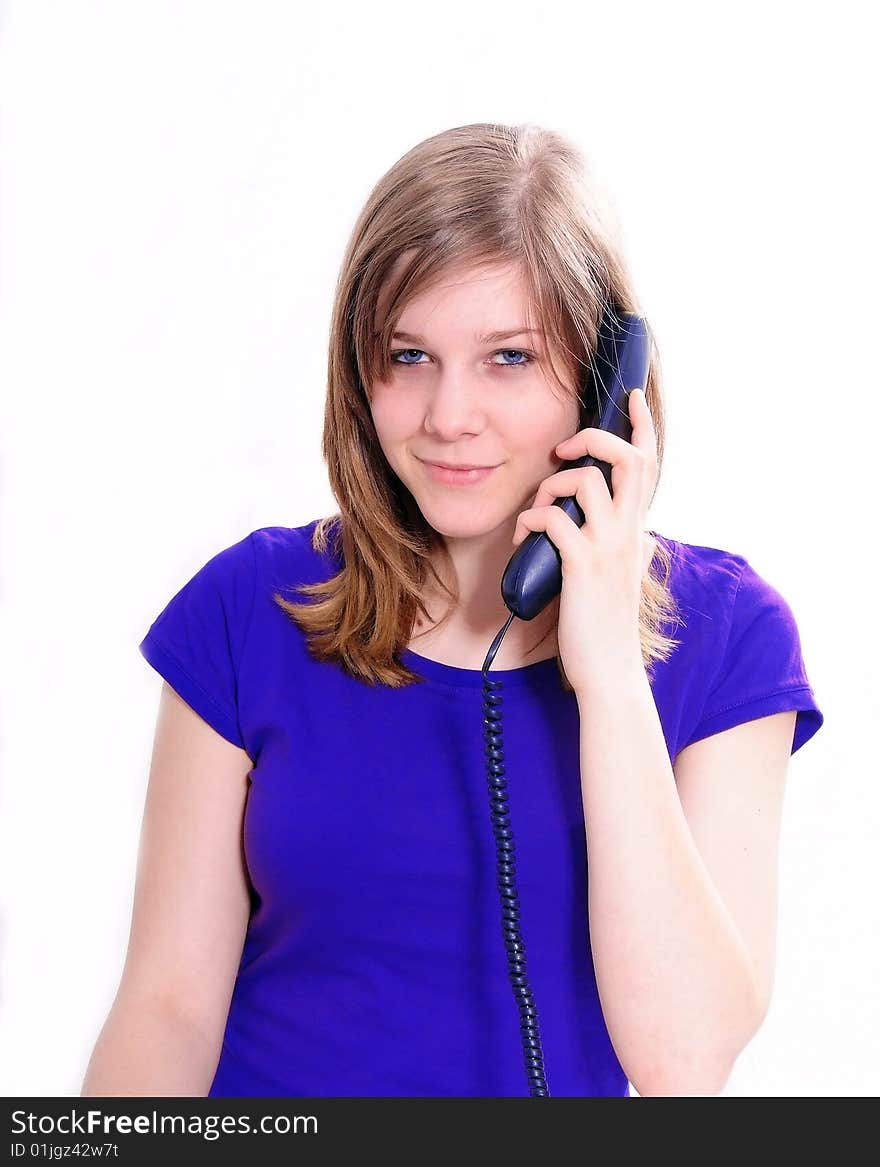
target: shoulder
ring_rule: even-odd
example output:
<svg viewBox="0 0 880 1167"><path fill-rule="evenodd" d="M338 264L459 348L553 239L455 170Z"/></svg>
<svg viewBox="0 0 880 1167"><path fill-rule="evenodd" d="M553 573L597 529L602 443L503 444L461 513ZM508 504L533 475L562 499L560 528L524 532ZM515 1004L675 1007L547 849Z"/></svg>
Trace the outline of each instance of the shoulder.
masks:
<svg viewBox="0 0 880 1167"><path fill-rule="evenodd" d="M227 602L233 597L240 603L253 599L255 592L267 584L281 586L294 579L298 582L313 582L336 573L340 567L335 549L335 516L328 519L316 519L297 527L274 525L257 528L217 551L204 562L186 585L189 594L206 597L215 594ZM315 532L320 523L325 525L323 537Z"/></svg>
<svg viewBox="0 0 880 1167"><path fill-rule="evenodd" d="M671 553L669 587L676 601L682 623L689 629L688 641L704 659L720 658L726 649L733 649L747 634L750 639L764 637L796 642L798 637L796 621L789 603L774 584L762 574L744 554L730 549L691 543L657 534Z"/></svg>
<svg viewBox="0 0 880 1167"><path fill-rule="evenodd" d="M717 596L719 592L731 595L735 593L747 565L747 559L740 553L719 547L690 543L654 532L657 540L665 545L670 553L671 565L671 585L677 585L684 595L694 596L703 591Z"/></svg>
<svg viewBox="0 0 880 1167"><path fill-rule="evenodd" d="M799 631L793 610L785 596L740 552L662 537L669 547L671 555L670 589L680 608L683 621L689 629L687 641L711 676L730 668L735 660L745 661L756 674L759 670L756 662L776 656L789 672L803 683Z"/></svg>
<svg viewBox="0 0 880 1167"><path fill-rule="evenodd" d="M670 585L676 597L688 604L706 601L714 607L731 608L735 605L741 609L759 600L779 602L782 598L777 588L743 553L729 549L685 542L655 532L656 539L666 545L670 555L671 564Z"/></svg>
<svg viewBox="0 0 880 1167"><path fill-rule="evenodd" d="M654 531L655 539L667 549L670 562L668 586L675 601L680 623L690 630L689 638L692 642L713 641L722 636L731 619L738 591L748 566L746 558L740 553L723 548L686 542Z"/></svg>
<svg viewBox="0 0 880 1167"><path fill-rule="evenodd" d="M338 573L343 563L338 516L334 515L325 518L315 519L296 527L277 525L264 526L253 531L248 537L253 547L255 568L261 587L278 590L286 595L288 590L298 584L322 582Z"/></svg>
<svg viewBox="0 0 880 1167"><path fill-rule="evenodd" d="M728 549L705 546L662 537L669 548L671 561L670 589L679 603L688 632L682 639L681 668L689 675L687 684L677 686L683 691L678 748L747 720L786 710L798 710L792 753L808 740L824 722L807 674L798 625L789 600L743 554Z"/></svg>

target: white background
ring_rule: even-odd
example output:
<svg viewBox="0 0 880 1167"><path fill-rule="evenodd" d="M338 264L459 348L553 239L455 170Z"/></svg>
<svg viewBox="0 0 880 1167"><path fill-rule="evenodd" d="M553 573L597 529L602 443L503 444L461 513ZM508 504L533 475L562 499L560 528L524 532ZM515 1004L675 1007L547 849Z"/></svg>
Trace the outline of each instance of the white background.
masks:
<svg viewBox="0 0 880 1167"><path fill-rule="evenodd" d="M355 218L374 183L409 148L439 130L476 121L534 122L563 132L582 150L613 201L643 308L658 335L668 407L668 447L650 525L673 538L739 552L790 601L825 726L792 760L781 836L778 964L774 1000L764 1026L739 1058L725 1095L878 1095L878 839L876 551L878 439L875 47L866 3L541 3L313 5L273 2L11 0L0 8L0 258L2 733L2 968L0 972L0 1091L6 1095L76 1095L123 966L159 681L136 647L164 603L215 553L261 525L300 525L335 510L320 452L330 306L339 263Z"/></svg>

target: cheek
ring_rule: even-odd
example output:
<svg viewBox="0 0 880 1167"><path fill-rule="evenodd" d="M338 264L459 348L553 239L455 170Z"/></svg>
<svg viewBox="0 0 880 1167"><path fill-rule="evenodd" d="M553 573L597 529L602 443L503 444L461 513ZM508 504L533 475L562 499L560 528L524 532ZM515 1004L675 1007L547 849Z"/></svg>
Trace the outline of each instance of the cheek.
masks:
<svg viewBox="0 0 880 1167"><path fill-rule="evenodd" d="M371 414L375 431L381 446L385 449L393 439L393 432L395 416L392 412L385 409L380 401L374 396L371 405Z"/></svg>
<svg viewBox="0 0 880 1167"><path fill-rule="evenodd" d="M387 462L397 473L405 473L406 454L405 447L412 437L413 429L407 416L399 407L399 403L394 403L378 394L374 394L371 406L372 419L379 446Z"/></svg>
<svg viewBox="0 0 880 1167"><path fill-rule="evenodd" d="M560 460L555 453L555 448L561 441L574 435L578 429L578 415L576 411L557 411L555 418L547 419L546 415L540 419L533 419L530 425L518 427L516 435L511 435L511 448L515 448L524 466L530 466L537 473L549 466L555 467L556 463Z"/></svg>
<svg viewBox="0 0 880 1167"><path fill-rule="evenodd" d="M371 413L376 430L382 440L391 441L407 435L410 431L415 412L397 395L377 387L373 392L370 402Z"/></svg>

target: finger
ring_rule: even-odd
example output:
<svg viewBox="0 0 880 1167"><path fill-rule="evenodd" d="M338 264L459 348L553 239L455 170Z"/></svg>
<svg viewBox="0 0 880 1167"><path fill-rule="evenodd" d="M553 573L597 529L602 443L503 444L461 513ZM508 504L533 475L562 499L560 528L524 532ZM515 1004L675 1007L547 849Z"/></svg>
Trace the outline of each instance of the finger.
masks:
<svg viewBox="0 0 880 1167"><path fill-rule="evenodd" d="M556 446L555 453L566 461L573 461L588 454L608 462L612 465L625 460L634 447L634 444L609 431L593 427L589 427L579 431Z"/></svg>
<svg viewBox="0 0 880 1167"><path fill-rule="evenodd" d="M545 531L559 552L561 557L563 574L575 572L584 554L583 532L569 515L560 508L551 505L525 512L520 516L521 536L519 541L532 531Z"/></svg>
<svg viewBox="0 0 880 1167"><path fill-rule="evenodd" d="M608 530L615 517L612 500L603 474L598 467L592 466L562 472L547 479L542 483L531 507L518 516L513 538L514 546L519 544L531 528L526 517L533 513L562 509L553 506L554 499L575 496L593 533L599 538Z"/></svg>
<svg viewBox="0 0 880 1167"><path fill-rule="evenodd" d="M598 506L603 503L603 495L610 509L611 498L604 475L598 466L572 468L557 472L542 481L532 503L533 508L552 504L556 498L575 496L580 482L586 482L590 491L596 491Z"/></svg>
<svg viewBox="0 0 880 1167"><path fill-rule="evenodd" d="M649 465L642 450L614 434L599 429L585 429L555 448L558 453L562 453L566 461L572 461L587 454L611 464L611 489L615 506L621 510L634 507L639 511L647 492L644 481ZM559 472L560 475L575 474L586 468L574 467ZM569 495L575 490L566 490ZM552 478L544 481L551 482Z"/></svg>
<svg viewBox="0 0 880 1167"><path fill-rule="evenodd" d="M631 417L634 427L633 431L635 442L646 456L646 471L643 484L644 492L642 503L645 512L647 512L658 474L657 438L653 419L643 390L637 389L630 394Z"/></svg>
<svg viewBox="0 0 880 1167"><path fill-rule="evenodd" d="M632 444L644 453L649 462L656 462L657 450L656 432L652 415L647 403L644 390L638 388L631 391L629 395L629 413L633 428Z"/></svg>
<svg viewBox="0 0 880 1167"><path fill-rule="evenodd" d="M567 461L572 461L588 453L612 464L625 458L627 451L632 448L640 450L651 460L656 460L656 435L652 416L643 391L639 389L633 389L628 396L629 417L632 425L632 440L628 441L609 431L594 427L587 427L555 446L555 453Z"/></svg>
<svg viewBox="0 0 880 1167"><path fill-rule="evenodd" d="M611 465L611 483L614 499L623 506L647 506L657 474L657 457L656 436L652 417L642 390L634 388L629 394L629 408L632 425L632 441L627 441L619 436L595 427L587 427L556 446L555 453L566 461L572 461L589 454Z"/></svg>

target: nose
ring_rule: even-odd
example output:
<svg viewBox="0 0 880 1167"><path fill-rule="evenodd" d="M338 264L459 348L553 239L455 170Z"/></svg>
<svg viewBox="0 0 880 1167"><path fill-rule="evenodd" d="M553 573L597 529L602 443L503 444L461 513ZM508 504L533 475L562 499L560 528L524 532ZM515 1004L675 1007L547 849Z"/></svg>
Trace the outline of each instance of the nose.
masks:
<svg viewBox="0 0 880 1167"><path fill-rule="evenodd" d="M483 428L484 409L480 394L471 377L460 371L450 370L437 377L432 383L426 402L424 423L427 431L447 440L453 440L463 432L476 432Z"/></svg>

